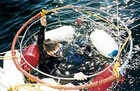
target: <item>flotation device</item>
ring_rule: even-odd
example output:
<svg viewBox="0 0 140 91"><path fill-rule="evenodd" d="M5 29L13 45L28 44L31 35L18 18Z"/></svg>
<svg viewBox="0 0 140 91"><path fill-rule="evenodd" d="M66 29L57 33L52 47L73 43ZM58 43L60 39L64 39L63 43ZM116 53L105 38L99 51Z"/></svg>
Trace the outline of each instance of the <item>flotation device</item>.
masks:
<svg viewBox="0 0 140 91"><path fill-rule="evenodd" d="M36 43L32 43L34 44L31 44L25 48L24 53L23 51L23 56L21 56L21 64L24 64L22 66L24 70L28 71L31 67L26 63L26 61L32 66L34 67L38 65L39 59L40 54L38 46ZM25 58L25 59L24 60L24 58Z"/></svg>
<svg viewBox="0 0 140 91"><path fill-rule="evenodd" d="M113 67L110 67L109 69L98 75L90 81L94 82L99 81L100 81L106 78L107 78L112 75L112 72L111 72L113 69ZM96 87L89 88L89 91L107 91L108 88L112 85L113 81L111 81L107 83ZM102 70L106 69L108 66L107 66L102 69Z"/></svg>
<svg viewBox="0 0 140 91"><path fill-rule="evenodd" d="M0 75L0 83L1 81L3 85L7 87L8 88L6 88L1 85L0 86L0 91L7 91L9 88L18 84L24 84L24 77L22 73L17 69L13 61L14 60L8 59L5 58L10 57L11 57L11 51L9 51L4 55L3 66L3 74ZM15 53L16 51L16 56L19 57L20 57L20 54L16 49Z"/></svg>
<svg viewBox="0 0 140 91"><path fill-rule="evenodd" d="M71 26L62 26L60 27L59 27L55 29L50 30L46 32L45 33L45 39L49 39L57 41L70 41L73 37L73 36L75 33L75 29Z"/></svg>
<svg viewBox="0 0 140 91"><path fill-rule="evenodd" d="M99 30L95 29L95 31L93 31L90 35L90 39L92 42L92 43L99 52L103 55L108 58L112 58L116 56L118 52L118 46L114 39L108 34L104 31L103 30Z"/></svg>

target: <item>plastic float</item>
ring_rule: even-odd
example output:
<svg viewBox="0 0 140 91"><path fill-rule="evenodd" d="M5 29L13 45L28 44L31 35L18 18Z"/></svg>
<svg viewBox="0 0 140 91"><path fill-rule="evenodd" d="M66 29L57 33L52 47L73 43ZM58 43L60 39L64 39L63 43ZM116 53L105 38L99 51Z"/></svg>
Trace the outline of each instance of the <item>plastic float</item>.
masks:
<svg viewBox="0 0 140 91"><path fill-rule="evenodd" d="M95 31L93 31L90 35L90 39L92 42L92 43L102 55L106 56L104 57L112 58L116 56L118 52L118 46L114 39L108 34L103 30L95 29Z"/></svg>
<svg viewBox="0 0 140 91"><path fill-rule="evenodd" d="M112 75L112 72L110 72L114 69L111 67L109 67L109 69L98 75L94 78L93 77L92 82L101 81L99 80L105 79ZM103 85L91 88L89 88L89 91L107 91L108 88L111 87L111 86L113 82L114 81L111 81ZM107 66L103 68L103 70L107 68Z"/></svg>
<svg viewBox="0 0 140 91"><path fill-rule="evenodd" d="M32 68L29 66L29 64L34 67L38 65L40 53L38 46L36 43L34 43L30 45L24 50L23 55L22 57L21 55L21 62L20 63L22 64L23 70L24 68L27 72L28 71ZM28 63L24 61L27 60L28 60Z"/></svg>
<svg viewBox="0 0 140 91"><path fill-rule="evenodd" d="M4 55L3 68L3 73L1 73L0 78L0 84L3 84L3 86L0 85L0 91L7 91L8 88L9 90L9 88L18 84L24 84L24 77L22 73L18 70L13 62L13 60L9 59L7 59L7 57L11 57L11 51L9 51ZM20 57L20 53L17 51L15 51L16 54L16 59L18 59L18 62L20 62L19 58L17 58L17 57Z"/></svg>
<svg viewBox="0 0 140 91"><path fill-rule="evenodd" d="M17 89L21 87L25 87L28 90L32 88L32 89L36 89L41 90L51 89L51 91L61 90L68 91L70 90L77 91L80 89L87 89L90 91L95 91L95 88L101 89L103 91L107 90L107 88L111 86L112 83L118 79L121 75L119 74L120 70L124 70L126 66L121 66L125 63L126 59L121 65L114 66L115 63L118 63L119 59L123 57L123 55L126 56L125 54L121 55L122 51L123 51L123 53L127 52L123 50L127 43L130 44L129 49L127 56L128 60L126 61L129 61L132 50L132 45L131 32L124 24L122 29L120 26L120 31L124 31L129 34L128 35L124 40L122 44L119 45L121 46L119 49L115 41L105 32L103 32L104 27L113 26L113 30L117 30L117 26L114 25L114 24L104 20L105 19L99 16L99 15L94 13L88 12L89 10L88 8L72 6L65 6L63 7L62 7L50 10L44 10L33 17L24 24L19 30L15 36L13 40L11 48L12 58L14 63L19 71L28 78L29 78L37 82L36 84L28 83L30 84L24 84L22 85L18 84L18 86L13 87L13 89ZM36 68L35 67L37 63L33 64L32 63L34 57L36 57L37 62L38 60L38 55L37 57L35 56L33 52L26 50L26 49L30 48L34 41L34 31L30 31L30 29L33 25L37 23L39 18L45 14L48 14L49 12L58 11L62 13L63 11L67 11L67 9L72 11L73 14L75 11L78 19L79 18L79 14L88 14L84 16L86 20L87 18L86 16L91 16L90 18L88 17L87 23L88 21L92 26L89 28L93 29L93 27L95 27L98 29L103 28L100 30L96 30L91 33L89 37L91 39L92 43L96 48L99 52L99 53L105 56L106 57L111 58L113 57L114 59L110 64L108 67L106 67L99 72L96 73L92 75L88 75L87 77L89 78L93 78L90 83L83 84L75 86L71 84L62 85L58 82L62 79L63 80L77 80L74 78L64 78L51 75L42 72ZM85 27L86 26L82 27L69 26L70 24L69 25L64 23L64 27L62 24L60 28L54 29L49 31L45 33L46 37L44 38L51 38L55 40L62 41L63 41L68 38L72 38L72 36L75 32L75 30L81 29ZM25 32L19 44L20 46L20 51L21 57L25 57L25 59L22 64L19 61L20 57L18 60L15 56L17 56L15 52L15 47L21 33L21 32ZM51 79L46 78L44 79L40 79L36 76L30 73L24 69L24 64L26 64L27 68L33 69L33 70L49 77ZM92 18L93 16L93 19L99 19L105 22L106 24L102 28L103 24L98 24L98 26L97 25L97 24L92 22L97 20L93 20L91 23ZM27 58L28 58L30 53L33 53L31 59L31 61L27 60L25 55L27 54ZM51 31L60 31L58 30L62 31L58 33L53 36ZM104 43L102 40L107 41L106 48L103 47ZM28 41L26 38L25 40L25 34L26 36L29 31ZM71 30L69 31L71 32L62 32L63 31L67 31L66 27ZM57 82L56 82L52 79L56 79L59 81ZM119 38L119 37L114 34L115 38ZM63 33L66 36L62 37ZM88 30L89 27L85 29ZM109 72L111 70L112 74ZM99 34L99 37L96 35ZM109 51L108 47L110 47ZM78 10L78 11L75 10L79 9ZM73 18L74 17L70 18L73 19ZM97 27L99 27L101 28L97 28ZM56 35L59 34L60 33L60 35ZM25 51L22 50L25 49ZM127 64L128 63L124 64L127 65ZM112 67L112 69L109 68ZM70 13L71 13L71 12L67 12ZM80 13L83 12L85 13Z"/></svg>
<svg viewBox="0 0 140 91"><path fill-rule="evenodd" d="M51 39L57 41L71 41L69 40L73 39L73 37L75 33L75 29L71 26L62 26L55 29L51 30L50 30L46 32L45 33L45 39Z"/></svg>

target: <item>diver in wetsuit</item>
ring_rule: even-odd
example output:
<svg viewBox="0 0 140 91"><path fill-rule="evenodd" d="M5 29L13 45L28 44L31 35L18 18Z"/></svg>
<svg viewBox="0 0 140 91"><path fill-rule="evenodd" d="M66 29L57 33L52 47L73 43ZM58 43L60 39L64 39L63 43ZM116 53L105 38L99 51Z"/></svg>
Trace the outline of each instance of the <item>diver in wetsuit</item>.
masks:
<svg viewBox="0 0 140 91"><path fill-rule="evenodd" d="M79 46L79 50L83 51L81 52L76 52L77 48L76 49L74 45L71 46L65 50L62 49L62 45L59 43L55 41L49 39L45 40L45 36L44 31L47 23L46 22L46 16L43 17L42 16L40 20L41 24L41 28L39 33L38 34L38 38L37 43L39 46L40 51L41 53L40 57L39 70L40 70L48 74L49 74L60 77L68 77L73 78L73 77L79 80L85 80L87 79L86 75L90 75L94 73L98 68L100 64L95 62L96 58L92 58L94 57L88 55L89 51L90 53L91 51L90 45L84 44ZM76 85L80 81L72 81L72 83ZM42 75L41 74L40 78L46 77ZM63 55L62 53L63 51Z"/></svg>
<svg viewBox="0 0 140 91"><path fill-rule="evenodd" d="M59 58L60 58L57 54L56 56L55 50L59 49L60 43L57 42L49 39L45 40L45 28L47 24L46 17L47 16L44 16L40 18L41 27L39 32L38 35L37 43L39 47L40 52L40 56L39 69L40 70L48 74L52 74L50 73L58 66L60 62Z"/></svg>

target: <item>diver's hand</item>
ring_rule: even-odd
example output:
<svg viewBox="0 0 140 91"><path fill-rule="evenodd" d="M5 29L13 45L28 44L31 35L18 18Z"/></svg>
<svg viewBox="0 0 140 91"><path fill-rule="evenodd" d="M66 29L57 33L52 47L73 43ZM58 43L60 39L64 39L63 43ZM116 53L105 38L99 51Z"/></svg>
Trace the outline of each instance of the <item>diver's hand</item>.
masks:
<svg viewBox="0 0 140 91"><path fill-rule="evenodd" d="M75 79L80 80L86 80L87 78L88 77L81 72L77 73L74 75L74 77Z"/></svg>
<svg viewBox="0 0 140 91"><path fill-rule="evenodd" d="M46 15L45 15L40 18L40 22L42 26L46 26L47 24Z"/></svg>

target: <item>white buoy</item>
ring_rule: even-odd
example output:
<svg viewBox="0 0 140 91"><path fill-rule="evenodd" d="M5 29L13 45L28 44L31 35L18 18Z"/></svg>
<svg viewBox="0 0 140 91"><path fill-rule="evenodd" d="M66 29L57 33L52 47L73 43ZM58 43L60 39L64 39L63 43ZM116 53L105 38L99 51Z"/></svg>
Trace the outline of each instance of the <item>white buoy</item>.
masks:
<svg viewBox="0 0 140 91"><path fill-rule="evenodd" d="M118 46L114 39L108 34L104 31L102 30L97 30L97 29L90 34L90 39L92 43L99 52L103 55L108 58L112 58L116 56L118 52Z"/></svg>
<svg viewBox="0 0 140 91"><path fill-rule="evenodd" d="M75 33L75 31L73 27L71 26L61 26L61 27L51 30L45 32L45 39L49 39L57 41L70 41L73 37L73 36Z"/></svg>
<svg viewBox="0 0 140 91"><path fill-rule="evenodd" d="M14 65L12 58L11 60L6 58L9 57L7 58L11 57L11 51L9 51L4 55L3 66L3 74L1 74L0 79L1 84L0 87L0 91L7 91L7 89L8 89L12 86L14 86L18 84L24 84L24 77L22 73L16 68L15 63ZM20 54L17 50L16 53L17 57L21 56L20 55Z"/></svg>

